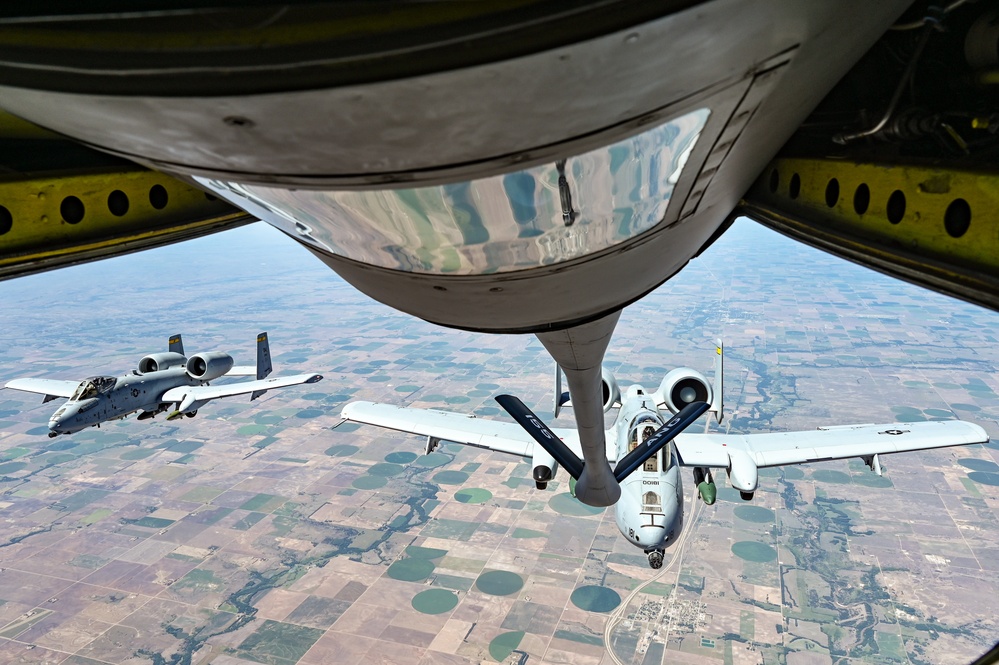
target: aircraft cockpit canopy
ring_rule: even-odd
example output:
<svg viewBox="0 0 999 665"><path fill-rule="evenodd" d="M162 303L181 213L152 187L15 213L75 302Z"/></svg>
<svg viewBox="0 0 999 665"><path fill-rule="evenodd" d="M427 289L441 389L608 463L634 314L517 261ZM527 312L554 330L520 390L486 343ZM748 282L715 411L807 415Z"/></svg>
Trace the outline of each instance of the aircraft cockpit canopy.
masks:
<svg viewBox="0 0 999 665"><path fill-rule="evenodd" d="M82 400L94 398L101 394L109 392L114 386L116 382L115 377L105 376L99 376L86 379L79 385L71 397L70 400Z"/></svg>
<svg viewBox="0 0 999 665"><path fill-rule="evenodd" d="M632 423L629 434L629 451L633 450L640 444L645 442L663 423L651 414L644 414L637 417ZM654 455L645 462L644 470L654 472L659 471L658 460L658 455ZM662 469L666 469L669 465L670 448L668 446L663 448L663 464Z"/></svg>

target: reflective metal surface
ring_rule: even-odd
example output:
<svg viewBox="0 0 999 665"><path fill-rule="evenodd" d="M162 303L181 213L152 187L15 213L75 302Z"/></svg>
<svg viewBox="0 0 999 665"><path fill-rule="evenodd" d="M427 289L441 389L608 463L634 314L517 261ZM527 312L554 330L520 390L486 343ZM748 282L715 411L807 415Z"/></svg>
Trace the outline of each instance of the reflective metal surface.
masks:
<svg viewBox="0 0 999 665"><path fill-rule="evenodd" d="M628 139L579 156L509 174L452 184L412 189L372 191L329 191L282 189L197 178L201 183L226 199L306 243L336 255L378 267L415 273L469 275L521 270L568 261L611 247L653 228L663 219L676 182L710 114L704 107Z"/></svg>

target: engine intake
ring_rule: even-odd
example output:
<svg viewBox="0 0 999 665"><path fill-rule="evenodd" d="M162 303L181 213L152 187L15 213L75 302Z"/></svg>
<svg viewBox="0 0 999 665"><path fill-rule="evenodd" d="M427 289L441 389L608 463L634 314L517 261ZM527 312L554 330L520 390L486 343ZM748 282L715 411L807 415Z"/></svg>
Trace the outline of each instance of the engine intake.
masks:
<svg viewBox="0 0 999 665"><path fill-rule="evenodd" d="M233 366L234 362L231 356L222 352L205 353L198 354L187 360L186 371L191 377L201 381L210 381L220 377L227 373Z"/></svg>
<svg viewBox="0 0 999 665"><path fill-rule="evenodd" d="M160 371L174 367L183 366L187 360L183 355L173 352L164 352L145 356L139 362L137 371L141 374L145 374L153 372Z"/></svg>
<svg viewBox="0 0 999 665"><path fill-rule="evenodd" d="M655 395L658 404L665 404L672 413L676 413L689 404L696 401L701 401L711 404L713 399L712 387L703 374L691 368L682 367L674 369L666 374Z"/></svg>
<svg viewBox="0 0 999 665"><path fill-rule="evenodd" d="M609 369L603 366L601 374L603 407L605 414L621 402L621 395L619 387L613 374Z"/></svg>

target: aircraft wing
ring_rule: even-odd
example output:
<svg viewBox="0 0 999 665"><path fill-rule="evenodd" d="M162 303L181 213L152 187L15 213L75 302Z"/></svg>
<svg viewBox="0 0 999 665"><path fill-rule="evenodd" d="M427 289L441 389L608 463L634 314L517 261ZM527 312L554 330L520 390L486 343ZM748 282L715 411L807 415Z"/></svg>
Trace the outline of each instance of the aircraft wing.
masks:
<svg viewBox="0 0 999 665"><path fill-rule="evenodd" d="M11 389L41 394L46 396L45 402L58 397L70 398L80 384L79 381L58 380L31 378L21 378L12 380L6 383L5 387Z"/></svg>
<svg viewBox="0 0 999 665"><path fill-rule="evenodd" d="M175 402L182 403L186 401L202 403L214 399L302 384L315 383L322 379L322 375L316 374L300 374L291 376L271 377L265 379L212 386L207 385L199 386L184 386L173 388L165 392L160 399L161 403Z"/></svg>
<svg viewBox="0 0 999 665"><path fill-rule="evenodd" d="M683 466L726 467L730 466L730 451L738 450L747 453L758 468L788 465L963 445L988 443L989 438L985 430L977 425L957 420L928 422L851 425L819 428L811 431L770 433L745 435L699 434L682 435L674 442Z"/></svg>
<svg viewBox="0 0 999 665"><path fill-rule="evenodd" d="M233 366L224 376L256 376L257 372L257 368L254 366L247 366Z"/></svg>
<svg viewBox="0 0 999 665"><path fill-rule="evenodd" d="M523 428L514 423L475 418L475 416L429 409L407 408L361 401L347 404L341 412L341 417L347 420L420 435L529 458L533 455L535 443ZM579 447L575 430L555 429L554 433L565 441L566 445L578 452Z"/></svg>

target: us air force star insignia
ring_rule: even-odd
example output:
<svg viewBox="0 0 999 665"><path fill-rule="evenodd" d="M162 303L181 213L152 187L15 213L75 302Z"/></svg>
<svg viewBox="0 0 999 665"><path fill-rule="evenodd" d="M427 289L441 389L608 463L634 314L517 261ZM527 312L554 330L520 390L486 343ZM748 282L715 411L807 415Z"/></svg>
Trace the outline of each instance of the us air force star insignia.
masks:
<svg viewBox="0 0 999 665"><path fill-rule="evenodd" d="M880 434L895 435L900 435L908 432L911 430L890 429L878 433Z"/></svg>
<svg viewBox="0 0 999 665"><path fill-rule="evenodd" d="M139 389L135 388L134 387L131 391L131 393L133 397L138 397L139 393L140 393Z"/></svg>

